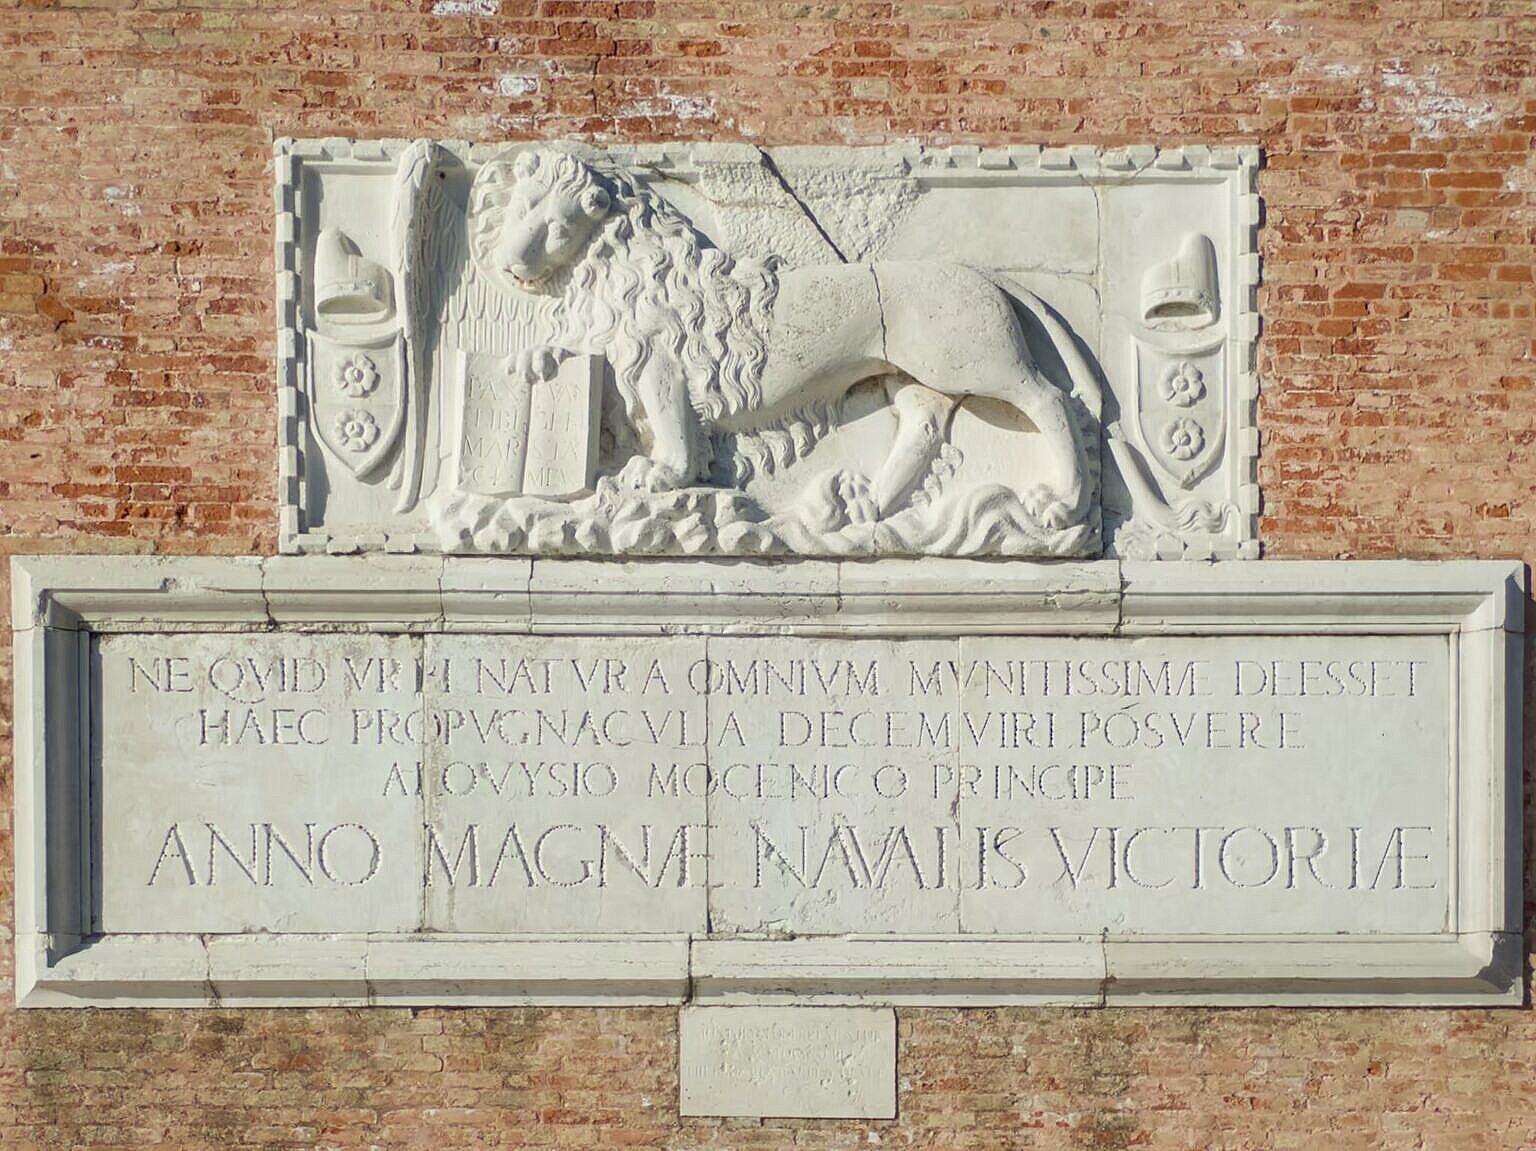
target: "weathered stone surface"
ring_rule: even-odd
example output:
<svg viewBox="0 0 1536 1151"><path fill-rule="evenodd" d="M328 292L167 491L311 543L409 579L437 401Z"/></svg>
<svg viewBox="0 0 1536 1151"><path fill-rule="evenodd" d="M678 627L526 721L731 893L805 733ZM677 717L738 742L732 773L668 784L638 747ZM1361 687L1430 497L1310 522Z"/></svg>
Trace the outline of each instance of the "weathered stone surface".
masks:
<svg viewBox="0 0 1536 1151"><path fill-rule="evenodd" d="M416 643L405 637L355 635L299 636L232 633L104 636L93 642L93 709L100 720L92 741L99 768L96 794L101 823L98 871L102 893L96 927L104 933L142 932L207 933L382 932L417 928L423 833L419 812L392 801L383 784L400 767L410 774L421 754Z"/></svg>
<svg viewBox="0 0 1536 1151"><path fill-rule="evenodd" d="M103 899L99 923L105 932L364 931L997 934L1439 932L1449 917L1450 653L1444 637L1244 637L867 639L863 638L235 635L114 636L97 640Z"/></svg>
<svg viewBox="0 0 1536 1151"><path fill-rule="evenodd" d="M959 643L959 663L969 677L960 694L959 822L972 849L987 874L961 883L962 921L973 931L1082 934L1084 914L1114 933L1437 932L1448 922L1448 760L1453 746L1448 646L1443 637L1236 637L1043 640L1022 649L1017 641L967 637Z"/></svg>
<svg viewBox="0 0 1536 1151"><path fill-rule="evenodd" d="M710 816L722 842L735 848L712 859L711 923L720 933L835 934L854 932L949 934L960 932L957 788L950 768L959 752L958 691L940 674L930 687L913 691L913 680L959 656L954 641L837 638L805 641L791 648L771 637L711 641L710 652L720 689L710 695L711 732L720 733L709 759L719 781Z"/></svg>
<svg viewBox="0 0 1536 1151"><path fill-rule="evenodd" d="M278 197L287 221L277 251L285 298L285 549L569 555L942 555L1207 557L1255 555L1252 420L1257 152L1250 150L951 150L916 147L761 149L744 145L616 146L284 141L278 146ZM1157 178L1126 178L1152 164Z"/></svg>
<svg viewBox="0 0 1536 1151"><path fill-rule="evenodd" d="M896 1017L890 1009L868 1008L708 1006L682 1009L679 1040L680 1112L686 1116L891 1119L896 1115Z"/></svg>
<svg viewBox="0 0 1536 1151"><path fill-rule="evenodd" d="M305 962L335 999L665 998L691 978L698 993L1095 1002L1124 996L1304 998L1309 994L1495 997L1519 992L1501 964L1518 905L1506 780L1520 603L1507 565L1124 565L1119 580L1068 572L1052 594L1048 569L996 566L943 596L931 562L854 569L537 561L517 579L489 579L477 561L379 557L314 562L315 588L282 631L242 622L231 595L280 604L304 587L305 559L276 560L224 582L203 562L93 560L89 576L44 559L19 564L19 635L53 638L21 664L23 715L20 795L52 821L21 836L25 954L48 937L99 935L76 964L68 949L22 979L88 997L121 952L123 996L177 997L143 952L216 937L328 939ZM184 995L303 1001L326 997L275 977L267 951L228 946ZM1199 979L1169 971L1165 950L1181 941L1204 949ZM483 956L517 939L535 946L499 975ZM710 945L642 955L628 943L669 939ZM71 845L67 826L99 829ZM725 596L731 612L697 612Z"/></svg>
<svg viewBox="0 0 1536 1151"><path fill-rule="evenodd" d="M674 781L704 755L707 735L706 698L686 690L692 669L706 658L703 638L576 637L430 636L423 646L425 690L419 700L430 734L406 756L423 764L420 784L411 781L408 804L427 829L423 928L465 932L701 933L707 929L707 796L659 781Z"/></svg>

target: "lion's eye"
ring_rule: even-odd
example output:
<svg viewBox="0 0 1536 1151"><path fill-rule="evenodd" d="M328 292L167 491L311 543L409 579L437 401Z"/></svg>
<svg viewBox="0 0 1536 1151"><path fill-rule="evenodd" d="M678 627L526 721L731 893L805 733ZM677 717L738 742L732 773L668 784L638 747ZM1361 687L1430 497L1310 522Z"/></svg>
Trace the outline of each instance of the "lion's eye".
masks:
<svg viewBox="0 0 1536 1151"><path fill-rule="evenodd" d="M565 225L556 223L550 226L548 233L549 239L553 242L558 244L564 242L568 239L570 234L568 229Z"/></svg>

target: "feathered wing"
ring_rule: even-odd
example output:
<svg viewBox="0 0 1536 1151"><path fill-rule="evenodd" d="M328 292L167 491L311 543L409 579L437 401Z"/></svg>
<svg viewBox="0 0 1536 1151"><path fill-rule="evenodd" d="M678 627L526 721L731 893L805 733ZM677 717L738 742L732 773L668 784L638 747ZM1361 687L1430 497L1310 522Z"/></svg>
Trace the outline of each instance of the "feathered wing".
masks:
<svg viewBox="0 0 1536 1151"><path fill-rule="evenodd" d="M453 457L460 432L463 395L460 371L464 355L508 356L537 342L537 310L533 301L491 281L470 256L466 210L458 199L466 183L462 166L454 154L431 140L417 140L402 154L397 167L391 231L398 273L410 376L406 449L397 465L398 511L408 511L440 484L444 460Z"/></svg>
<svg viewBox="0 0 1536 1151"><path fill-rule="evenodd" d="M402 513L414 508L421 492L426 442L426 410L429 385L425 342L430 338L425 323L432 291L431 277L425 274L425 238L433 229L436 192L444 150L430 140L416 140L402 154L397 162L390 222L390 241L397 278L398 300L405 343L407 378L405 390L405 442L390 481L400 491L395 510Z"/></svg>

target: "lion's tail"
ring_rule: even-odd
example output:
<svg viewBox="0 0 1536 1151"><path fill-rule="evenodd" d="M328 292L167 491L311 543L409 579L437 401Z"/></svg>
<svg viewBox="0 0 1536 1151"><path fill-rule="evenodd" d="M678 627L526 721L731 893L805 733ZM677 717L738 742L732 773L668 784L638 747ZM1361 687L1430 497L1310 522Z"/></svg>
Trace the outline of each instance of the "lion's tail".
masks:
<svg viewBox="0 0 1536 1151"><path fill-rule="evenodd" d="M771 476L806 456L819 441L836 425L841 402L834 400L811 405L799 410L779 425L754 432L718 433L713 438L713 459L710 478L713 483L741 488L758 475Z"/></svg>

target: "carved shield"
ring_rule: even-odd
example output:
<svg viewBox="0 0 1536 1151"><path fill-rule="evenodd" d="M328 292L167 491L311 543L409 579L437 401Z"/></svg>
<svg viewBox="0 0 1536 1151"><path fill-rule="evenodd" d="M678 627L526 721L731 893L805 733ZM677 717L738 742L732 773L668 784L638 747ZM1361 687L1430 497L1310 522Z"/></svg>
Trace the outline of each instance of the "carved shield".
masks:
<svg viewBox="0 0 1536 1151"><path fill-rule="evenodd" d="M404 421L406 399L404 341L400 333L393 331L373 341L353 337L343 343L316 332L309 333L309 409L314 435L325 447L330 457L355 476L366 480L394 455Z"/></svg>
<svg viewBox="0 0 1536 1151"><path fill-rule="evenodd" d="M1136 422L1148 457L1181 487L1188 488L1211 470L1222 456L1226 421L1225 340L1194 347L1163 347L1136 337L1137 385L1133 393L1136 406Z"/></svg>

